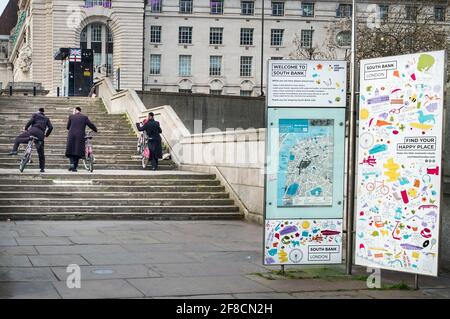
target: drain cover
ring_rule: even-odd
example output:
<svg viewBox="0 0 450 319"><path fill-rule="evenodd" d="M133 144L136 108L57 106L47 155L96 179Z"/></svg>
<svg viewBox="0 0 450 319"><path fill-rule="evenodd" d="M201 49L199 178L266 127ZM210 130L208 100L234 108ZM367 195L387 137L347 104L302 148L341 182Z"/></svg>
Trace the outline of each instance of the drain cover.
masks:
<svg viewBox="0 0 450 319"><path fill-rule="evenodd" d="M98 270L93 270L92 273L99 275L106 275L113 274L114 272L113 270L109 269L96 269Z"/></svg>

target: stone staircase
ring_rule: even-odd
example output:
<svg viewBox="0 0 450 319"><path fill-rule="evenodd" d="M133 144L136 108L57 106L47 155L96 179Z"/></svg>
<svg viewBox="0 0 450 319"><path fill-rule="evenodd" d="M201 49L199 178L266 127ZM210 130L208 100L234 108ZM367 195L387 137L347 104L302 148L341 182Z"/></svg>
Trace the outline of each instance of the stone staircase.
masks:
<svg viewBox="0 0 450 319"><path fill-rule="evenodd" d="M214 174L206 174L178 171L175 164L169 160L160 161L159 171L155 172L142 169L139 157L136 153L136 137L126 116L107 114L101 99L82 98L16 97L0 97L0 219L7 219L156 219L240 219L241 215L226 191ZM99 130L93 140L94 154L96 159L93 174L85 171L81 162L77 173L68 172L68 159L64 156L67 132L66 122L72 108L79 105ZM23 174L18 169L20 156L8 156L13 140L30 117L40 107L44 107L54 126L54 132L45 140L46 173L39 174L37 153L33 153L33 163L28 165ZM23 153L24 146L19 147L19 155Z"/></svg>

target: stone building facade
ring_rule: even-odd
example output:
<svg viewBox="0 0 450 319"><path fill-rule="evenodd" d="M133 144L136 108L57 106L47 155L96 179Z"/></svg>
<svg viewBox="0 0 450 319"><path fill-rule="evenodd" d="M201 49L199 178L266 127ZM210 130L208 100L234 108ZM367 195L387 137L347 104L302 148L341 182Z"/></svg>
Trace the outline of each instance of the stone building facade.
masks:
<svg viewBox="0 0 450 319"><path fill-rule="evenodd" d="M257 96L265 89L265 66L268 59L317 57L316 52L328 52L327 58L343 60L350 54L351 33L348 28L352 10L351 0L264 0L264 15L262 15L262 0L10 0L19 2L18 21L10 36L9 62L12 66L11 77L16 81L29 81L40 82L52 95L61 84L61 61L54 61L54 54L60 47L81 47L94 49L94 78L100 78L108 74L117 87L118 74L120 69L120 88L131 88L139 90ZM369 14L368 7L376 5L377 14L382 15L391 1L380 0L376 1L358 1L358 16L365 18ZM430 13L438 18L435 22L448 25L448 5L428 2L430 7ZM260 45L264 33L264 46ZM412 1L397 1L405 4Z"/></svg>

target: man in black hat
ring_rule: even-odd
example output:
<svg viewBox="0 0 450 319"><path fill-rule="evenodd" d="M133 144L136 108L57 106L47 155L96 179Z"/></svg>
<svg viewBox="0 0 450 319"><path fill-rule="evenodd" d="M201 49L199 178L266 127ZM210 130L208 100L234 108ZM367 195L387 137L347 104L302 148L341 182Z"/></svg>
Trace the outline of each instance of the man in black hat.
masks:
<svg viewBox="0 0 450 319"><path fill-rule="evenodd" d="M91 122L87 116L81 113L81 107L77 107L73 110L73 114L69 116L67 127L68 133L66 149L65 155L69 158L70 164L69 171L76 172L79 160L85 156L85 129L87 125L90 128L95 132L97 132L96 126Z"/></svg>
<svg viewBox="0 0 450 319"><path fill-rule="evenodd" d="M17 155L17 151L20 144L24 144L28 143L30 137L33 136L39 139L35 141L36 149L38 153L39 160L40 172L44 172L45 166L44 143L44 138L49 136L53 129L50 119L44 114L44 108L39 108L39 112L33 114L31 118L25 126L23 133L16 137L13 148L9 155Z"/></svg>
<svg viewBox="0 0 450 319"><path fill-rule="evenodd" d="M150 157L152 168L152 170L157 170L158 164L158 159L162 158L162 150L160 133L162 133L159 122L154 120L154 113L150 112L148 115L148 119L142 127L139 123L136 123L137 129L140 131L146 131L148 138L148 145L150 152Z"/></svg>

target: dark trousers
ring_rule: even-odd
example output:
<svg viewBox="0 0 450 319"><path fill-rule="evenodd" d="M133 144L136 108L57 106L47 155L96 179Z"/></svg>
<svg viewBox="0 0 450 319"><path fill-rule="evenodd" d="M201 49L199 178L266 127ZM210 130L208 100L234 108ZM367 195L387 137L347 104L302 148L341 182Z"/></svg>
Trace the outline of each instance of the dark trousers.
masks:
<svg viewBox="0 0 450 319"><path fill-rule="evenodd" d="M148 145L150 152L150 158L152 169L157 169L158 167L158 158L157 154L155 150L156 150L155 144L151 141L150 142L149 140Z"/></svg>
<svg viewBox="0 0 450 319"><path fill-rule="evenodd" d="M74 167L72 168L77 169L79 162L80 157L76 156L72 156L70 157L69 158L71 167Z"/></svg>
<svg viewBox="0 0 450 319"><path fill-rule="evenodd" d="M38 154L39 161L39 165L40 169L45 169L45 162L44 145L44 141L40 140L36 140L35 142L35 146ZM29 132L25 132L15 138L13 149L12 151L17 152L18 148L20 144L28 144L29 138L29 134L26 134Z"/></svg>

